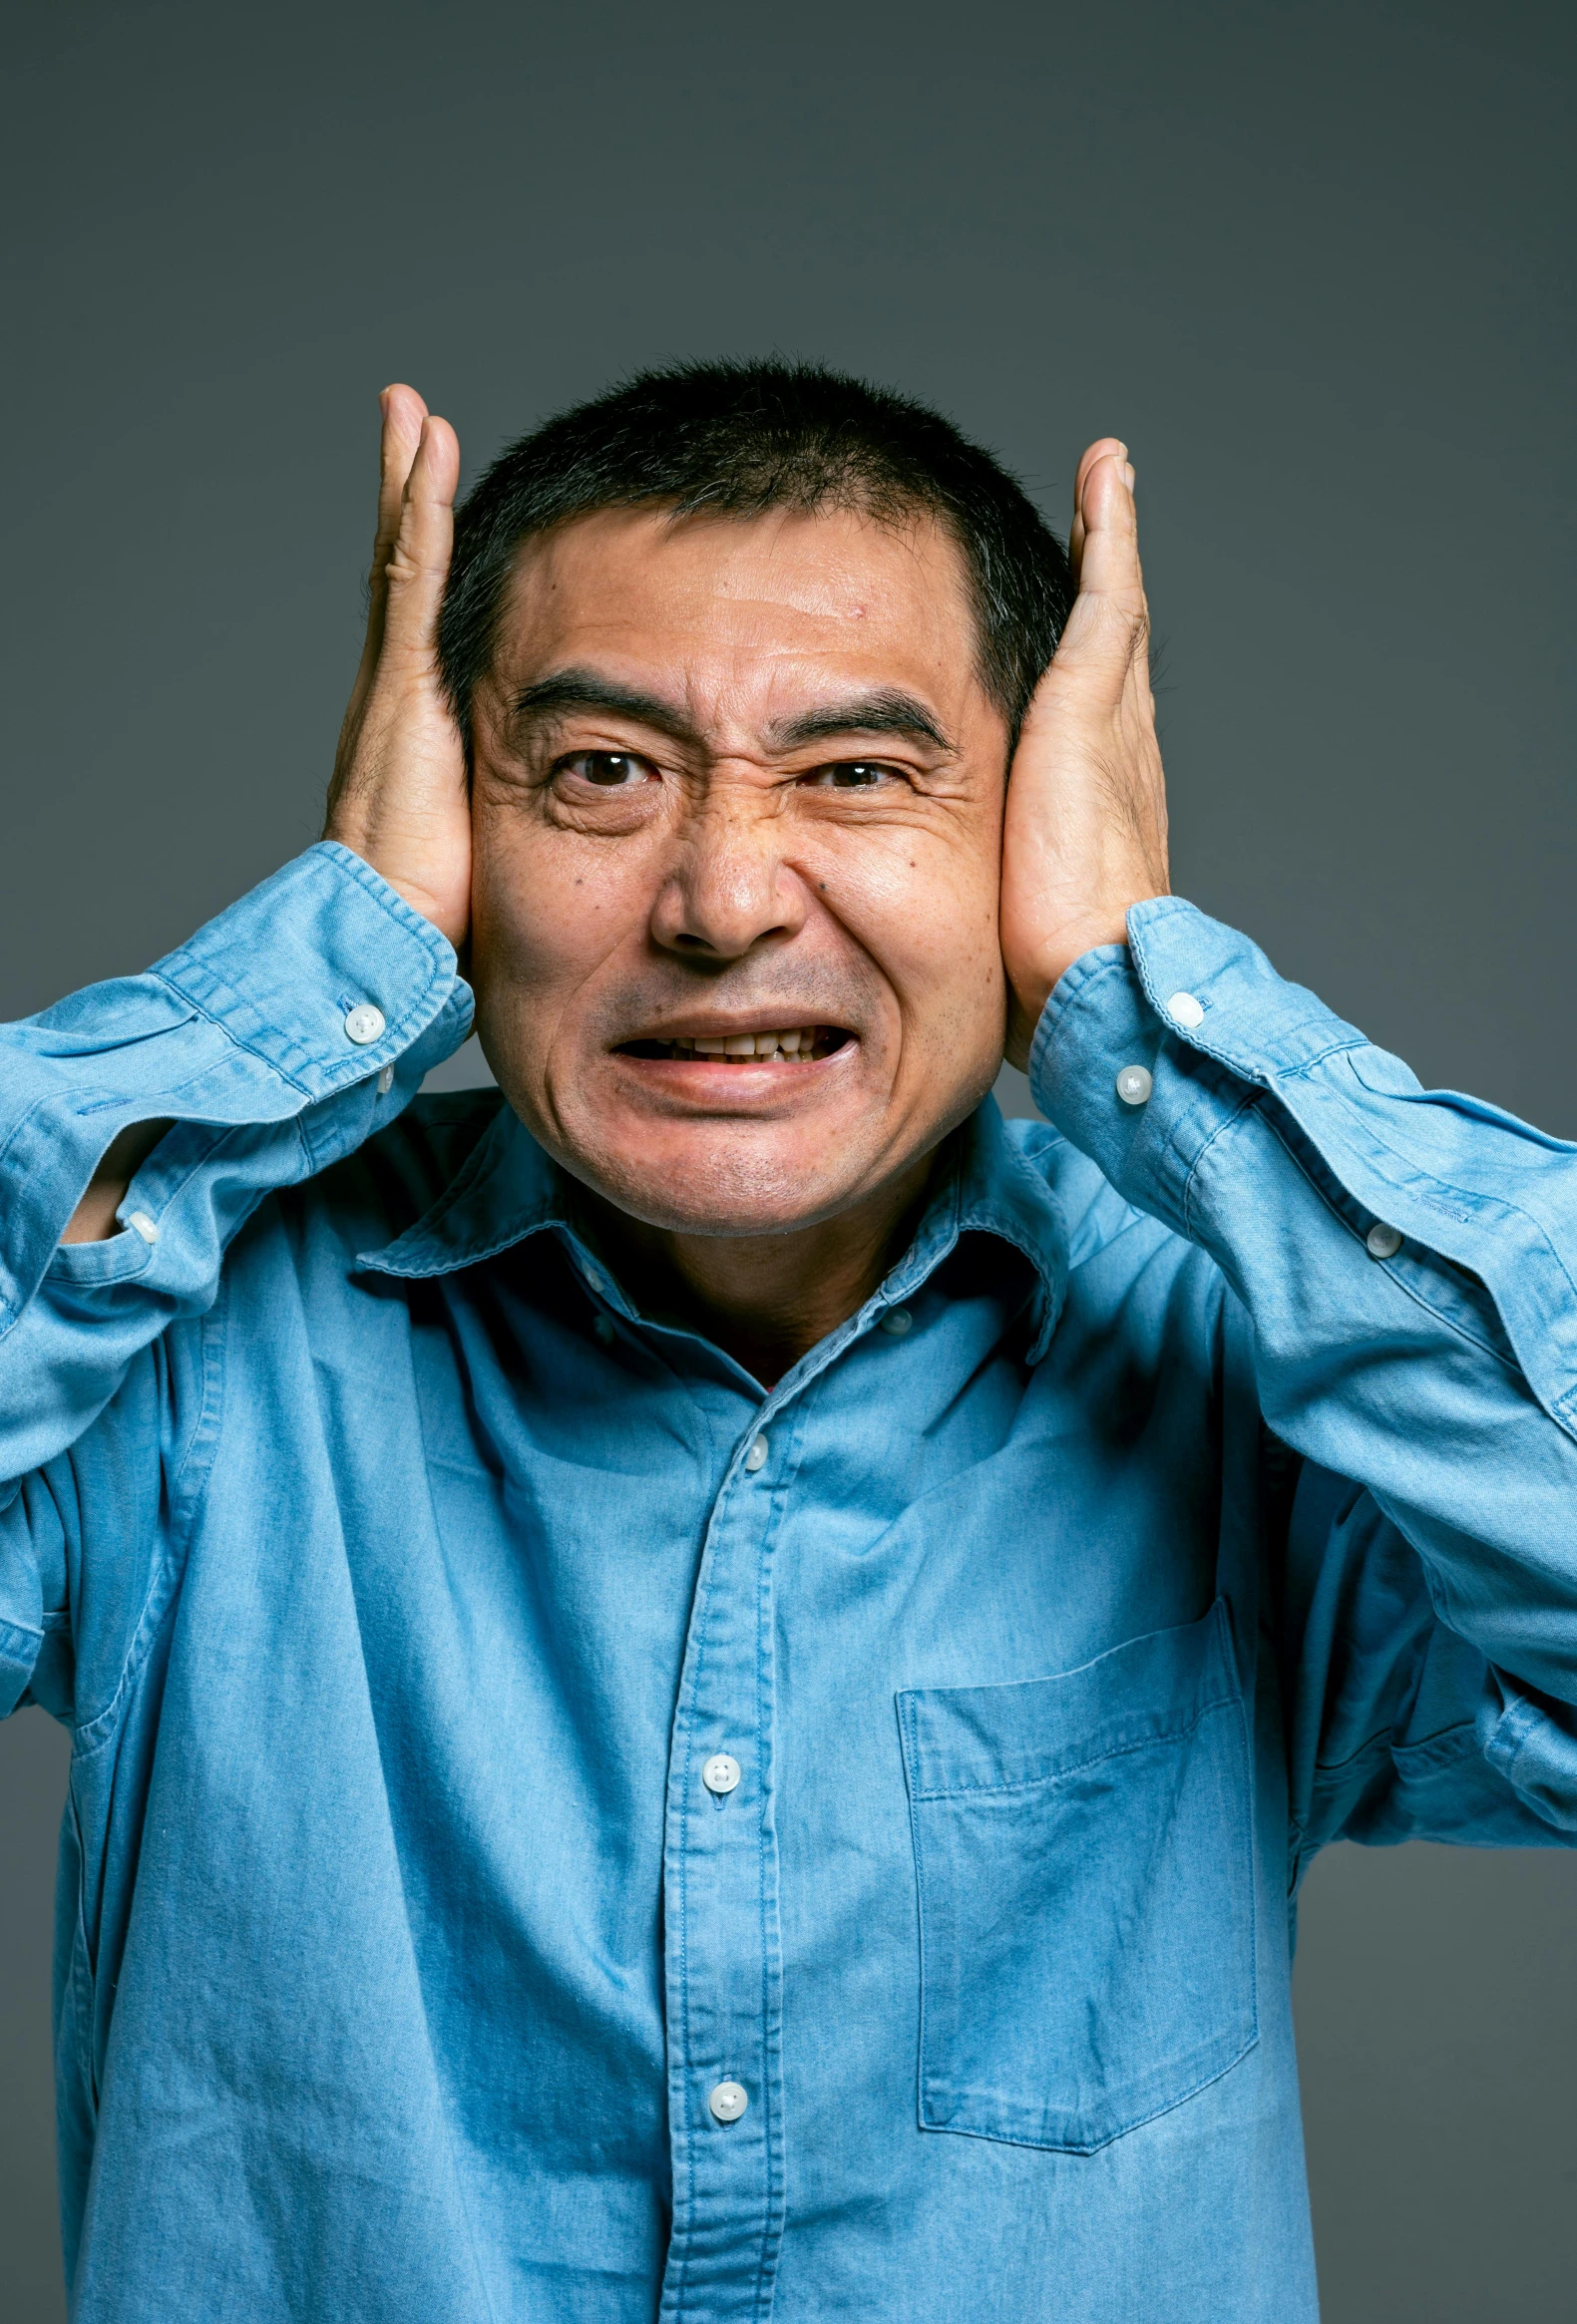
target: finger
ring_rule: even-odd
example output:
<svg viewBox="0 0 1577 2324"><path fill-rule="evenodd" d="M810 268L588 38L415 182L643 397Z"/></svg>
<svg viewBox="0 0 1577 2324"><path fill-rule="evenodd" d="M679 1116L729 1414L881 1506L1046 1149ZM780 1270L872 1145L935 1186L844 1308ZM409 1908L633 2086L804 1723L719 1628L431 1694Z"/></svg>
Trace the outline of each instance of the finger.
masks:
<svg viewBox="0 0 1577 2324"><path fill-rule="evenodd" d="M429 665L436 646L438 617L453 545L453 504L458 485L459 451L455 433L446 421L431 415L423 419L416 450L404 486L396 534L386 566L387 595L384 629L384 658L413 659Z"/></svg>
<svg viewBox="0 0 1577 2324"><path fill-rule="evenodd" d="M1132 468L1115 445L1094 448L1081 466L1080 512L1082 529L1078 594L1048 674L1050 696L1061 698L1072 684L1090 707L1114 711L1131 692L1134 707L1142 711L1148 698L1147 662L1148 616L1138 553Z"/></svg>
<svg viewBox="0 0 1577 2324"><path fill-rule="evenodd" d="M404 491L428 408L416 391L398 382L380 392L381 434L378 515L367 588L367 622L361 655L349 702L342 737L355 728L373 680L382 647L387 600L387 569L398 531Z"/></svg>
<svg viewBox="0 0 1577 2324"><path fill-rule="evenodd" d="M387 588L387 569L398 534L405 489L421 437L422 426L428 415L426 403L415 390L400 382L383 389L379 399L382 417L377 521L369 580L369 644L374 654L380 641Z"/></svg>
<svg viewBox="0 0 1577 2324"><path fill-rule="evenodd" d="M1126 462L1128 449L1121 441L1112 437L1105 437L1090 445L1081 457L1075 477L1073 515L1069 539L1068 552L1075 579L1079 576L1086 531L1083 503L1084 491L1092 468L1098 460L1113 454Z"/></svg>
<svg viewBox="0 0 1577 2324"><path fill-rule="evenodd" d="M1083 541L1080 568L1080 593L1091 592L1109 596L1143 598L1143 583L1138 552L1134 473L1122 447L1114 445L1081 464L1080 510L1083 522Z"/></svg>

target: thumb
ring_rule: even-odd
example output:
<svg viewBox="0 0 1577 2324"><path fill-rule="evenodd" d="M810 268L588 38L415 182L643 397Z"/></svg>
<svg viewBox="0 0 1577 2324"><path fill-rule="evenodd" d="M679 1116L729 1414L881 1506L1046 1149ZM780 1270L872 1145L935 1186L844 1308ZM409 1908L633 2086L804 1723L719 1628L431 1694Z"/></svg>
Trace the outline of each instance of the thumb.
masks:
<svg viewBox="0 0 1577 2324"><path fill-rule="evenodd" d="M1087 452L1080 466L1074 532L1079 547L1079 590L1049 673L1058 673L1049 691L1060 696L1073 678L1115 708L1129 675L1148 642L1148 617L1138 547L1132 471L1122 445L1107 439Z"/></svg>

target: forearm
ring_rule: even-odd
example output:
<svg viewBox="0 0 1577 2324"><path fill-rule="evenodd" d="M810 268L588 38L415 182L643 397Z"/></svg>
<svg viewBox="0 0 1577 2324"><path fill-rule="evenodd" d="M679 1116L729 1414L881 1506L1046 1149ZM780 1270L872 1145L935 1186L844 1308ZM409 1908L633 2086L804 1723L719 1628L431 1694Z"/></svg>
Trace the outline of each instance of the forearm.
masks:
<svg viewBox="0 0 1577 2324"><path fill-rule="evenodd" d="M174 1123L168 1116L131 1125L116 1136L97 1166L87 1188L61 1238L65 1245L105 1240L119 1229L118 1211L140 1167L148 1158Z"/></svg>
<svg viewBox="0 0 1577 2324"><path fill-rule="evenodd" d="M1577 1492L1577 1159L1571 1149L1468 1099L1424 1096L1407 1070L1271 968L1250 944L1181 904L1163 902L1130 914L1130 947L1086 956L1062 980L1037 1031L1031 1070L1038 1103L1132 1201L1212 1252L1252 1319L1261 1401L1271 1427L1314 1461L1367 1487L1422 1556L1439 1613L1496 1664L1565 1701L1577 1701L1577 1558L1570 1525Z"/></svg>
<svg viewBox="0 0 1577 2324"><path fill-rule="evenodd" d="M447 942L348 850L314 848L142 976L85 991L38 1018L0 1031L0 1475L18 1476L62 1449L102 1406L134 1354L177 1316L203 1313L215 1295L225 1245L268 1192L311 1175L395 1117L432 1063L458 1043L470 1023L470 999Z"/></svg>

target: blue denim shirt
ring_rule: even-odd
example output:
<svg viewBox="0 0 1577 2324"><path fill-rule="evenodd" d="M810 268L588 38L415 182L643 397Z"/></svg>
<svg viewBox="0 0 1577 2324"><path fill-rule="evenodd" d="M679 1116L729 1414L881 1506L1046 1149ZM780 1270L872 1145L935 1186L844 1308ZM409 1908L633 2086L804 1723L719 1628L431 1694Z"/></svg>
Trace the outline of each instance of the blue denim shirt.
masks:
<svg viewBox="0 0 1577 2324"><path fill-rule="evenodd" d="M470 1020L450 947L352 854L324 845L287 868L145 976L92 989L5 1034L0 1082L0 1706L38 1701L75 1730L60 1886L56 2013L65 2240L77 2324L391 2324L1003 2316L1029 2324L1291 2324L1316 2313L1290 2011L1291 1899L1311 1851L1335 1836L1568 1843L1577 1824L1577 1180L1572 1148L1412 1076L1186 903L1155 901L1062 978L1035 1037L1031 1081L1049 1124L1004 1124L988 1101L943 1152L921 1230L879 1291L770 1391L675 1319L637 1312L606 1265L586 1207L493 1092L411 1100ZM112 1132L151 1115L176 1117L102 1244L59 1247L60 1234ZM370 1002L384 1029L358 1044L345 1020Z"/></svg>

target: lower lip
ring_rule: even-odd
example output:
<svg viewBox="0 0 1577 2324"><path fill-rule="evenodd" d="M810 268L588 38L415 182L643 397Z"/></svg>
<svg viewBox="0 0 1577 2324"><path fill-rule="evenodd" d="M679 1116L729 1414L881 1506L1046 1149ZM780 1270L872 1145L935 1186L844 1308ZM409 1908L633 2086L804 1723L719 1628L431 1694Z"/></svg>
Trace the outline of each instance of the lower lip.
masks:
<svg viewBox="0 0 1577 2324"><path fill-rule="evenodd" d="M821 1058L735 1059L708 1057L639 1058L620 1051L613 1052L615 1063L638 1076L642 1087L668 1095L687 1097L711 1108L729 1099L746 1104L799 1093L830 1072L848 1069L858 1050L858 1041L851 1039Z"/></svg>

